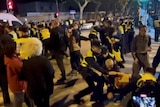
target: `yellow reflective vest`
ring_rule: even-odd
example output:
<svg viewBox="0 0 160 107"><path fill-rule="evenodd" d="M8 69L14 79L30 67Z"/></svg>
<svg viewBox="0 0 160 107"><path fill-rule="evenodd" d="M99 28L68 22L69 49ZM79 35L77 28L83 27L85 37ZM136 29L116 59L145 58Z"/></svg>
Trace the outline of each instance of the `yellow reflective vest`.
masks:
<svg viewBox="0 0 160 107"><path fill-rule="evenodd" d="M119 48L118 51L115 51L112 47L112 53L115 57L116 61L119 62L123 61L121 57L121 53ZM107 38L110 44L112 44L112 42L109 36L105 37Z"/></svg>
<svg viewBox="0 0 160 107"><path fill-rule="evenodd" d="M50 33L48 29L46 28L41 30L40 31L40 32L42 36L42 40L49 39L50 37Z"/></svg>
<svg viewBox="0 0 160 107"><path fill-rule="evenodd" d="M20 58L24 59L28 59L29 56L30 58L30 54L29 53L31 52L25 50L28 50L29 46L27 44L28 40L29 42L30 37L27 38L20 38L16 40L17 50L17 51L20 55Z"/></svg>
<svg viewBox="0 0 160 107"><path fill-rule="evenodd" d="M12 31L8 34L10 34L14 37L11 38L15 41L19 38L18 37L15 31Z"/></svg>
<svg viewBox="0 0 160 107"><path fill-rule="evenodd" d="M122 25L119 25L118 28L119 30L122 35L126 33L125 32L124 29Z"/></svg>
<svg viewBox="0 0 160 107"><path fill-rule="evenodd" d="M95 55L93 55L93 53L90 49L87 53L86 57L82 59L84 60L81 61L81 66L83 67L87 67L88 65L88 64L85 59L85 58L89 57L93 57L96 61L97 59Z"/></svg>
<svg viewBox="0 0 160 107"><path fill-rule="evenodd" d="M90 34L96 35L97 37L98 33L94 28L96 26L92 26L92 28L90 30Z"/></svg>
<svg viewBox="0 0 160 107"><path fill-rule="evenodd" d="M137 86L140 87L142 86L143 82L147 82L145 81L150 80L156 82L156 77L150 73L145 73L140 75L141 77L137 82Z"/></svg>
<svg viewBox="0 0 160 107"><path fill-rule="evenodd" d="M33 36L37 35L36 34L36 30L33 28L31 28L31 30L33 33L32 37Z"/></svg>
<svg viewBox="0 0 160 107"><path fill-rule="evenodd" d="M155 28L160 27L160 20L154 20L154 26Z"/></svg>

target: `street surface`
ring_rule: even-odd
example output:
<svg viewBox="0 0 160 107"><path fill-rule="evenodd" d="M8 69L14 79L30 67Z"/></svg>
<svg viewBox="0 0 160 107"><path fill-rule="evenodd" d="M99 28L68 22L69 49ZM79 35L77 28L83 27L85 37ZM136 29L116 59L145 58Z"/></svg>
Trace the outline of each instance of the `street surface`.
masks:
<svg viewBox="0 0 160 107"><path fill-rule="evenodd" d="M83 81L82 77L78 74L77 76L69 77L67 77L67 84L61 85L55 85L54 89L54 93L50 98L50 103L52 106L53 107L100 107L102 106L97 105L99 106L94 105L94 102L91 102L89 101L90 95L89 95L84 98L86 101L87 102L83 105L71 104L73 99L73 96L79 91L87 87L87 84ZM123 65L125 65L125 69L121 69L122 73L123 72L131 73L133 71L131 71L133 60L131 55L130 53L123 56L125 56L126 63ZM158 46L159 48L159 43L152 42L152 50L149 54L150 59L150 63L152 63L153 57L155 56ZM87 41L82 41L81 44L81 53L84 55L90 47L90 43ZM53 66L56 71L55 72L55 77L54 82L56 82L60 77L60 72L56 64L55 60L51 60L51 62ZM67 74L71 71L70 63L70 59L68 58L64 58L64 62ZM121 105L116 105L116 104L112 102L103 107L120 107L120 106ZM82 34L83 36L87 37L89 32L87 31L83 31ZM0 104L4 103L3 102L2 97L2 93L0 93ZM10 92L11 99L13 100L13 94ZM126 98L123 102L123 105L127 102ZM13 107L11 106L0 106L1 107ZM160 71L160 67L158 67L157 71ZM24 107L26 107L25 105L24 103ZM121 106L122 107L124 107L125 106ZM153 38L153 35L152 36Z"/></svg>

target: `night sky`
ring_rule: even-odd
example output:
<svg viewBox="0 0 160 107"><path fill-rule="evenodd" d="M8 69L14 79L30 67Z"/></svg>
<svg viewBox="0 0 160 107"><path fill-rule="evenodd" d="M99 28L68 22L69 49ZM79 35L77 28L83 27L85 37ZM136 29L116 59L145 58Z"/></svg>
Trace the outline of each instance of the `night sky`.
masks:
<svg viewBox="0 0 160 107"><path fill-rule="evenodd" d="M19 2L21 3L25 2L23 3L27 2L40 1L56 1L54 0L13 0L14 2L19 3ZM0 0L0 3L2 3L6 1L7 0Z"/></svg>
<svg viewBox="0 0 160 107"><path fill-rule="evenodd" d="M14 2L14 6L15 10L17 6L16 7L16 3L24 3L36 1L50 1L54 2L56 0L12 0ZM6 0L0 0L0 10L2 10L6 9ZM57 0L60 1L62 0Z"/></svg>

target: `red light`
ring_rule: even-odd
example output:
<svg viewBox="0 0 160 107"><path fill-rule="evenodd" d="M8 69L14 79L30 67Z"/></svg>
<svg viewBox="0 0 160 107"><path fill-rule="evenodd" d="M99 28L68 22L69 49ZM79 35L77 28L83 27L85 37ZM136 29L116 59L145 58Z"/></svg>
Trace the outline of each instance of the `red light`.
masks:
<svg viewBox="0 0 160 107"><path fill-rule="evenodd" d="M59 13L57 11L56 16L59 16Z"/></svg>
<svg viewBox="0 0 160 107"><path fill-rule="evenodd" d="M8 9L11 10L13 9L13 1L9 0L8 3Z"/></svg>
<svg viewBox="0 0 160 107"><path fill-rule="evenodd" d="M14 8L11 6L9 6L9 9L12 10Z"/></svg>

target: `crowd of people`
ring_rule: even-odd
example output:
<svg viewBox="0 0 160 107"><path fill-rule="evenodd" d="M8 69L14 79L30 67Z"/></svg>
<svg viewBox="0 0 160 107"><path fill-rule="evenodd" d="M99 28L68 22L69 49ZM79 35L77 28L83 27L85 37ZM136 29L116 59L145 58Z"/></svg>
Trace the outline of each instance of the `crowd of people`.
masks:
<svg viewBox="0 0 160 107"><path fill-rule="evenodd" d="M0 25L0 72L0 83L2 90L4 100L4 104L10 104L10 99L8 91L8 83L9 87L14 94L14 107L21 107L24 100L28 107L32 107L35 105L38 107L49 107L49 96L53 93L54 87L53 81L54 75L54 69L49 60L55 58L57 64L60 70L61 74L61 78L57 82L57 84L63 84L67 80L66 76L76 76L75 74L80 74L88 85L86 88L74 95L74 99L75 103L80 104L85 102L82 97L88 94L93 93L91 96L91 101L102 102L107 99L114 99L114 93L117 92L120 94L120 98L117 100L121 100L126 94L130 92L134 92L138 89L141 90L141 87L146 86L147 82L152 80L153 84L150 83L149 86L154 84L153 90L148 90L143 90L143 92L147 94L151 91L154 91L155 95L153 96L156 100L156 104L159 105L159 98L160 90L158 82L154 76L155 72L157 66L160 61L158 57L160 52L158 51L154 59L153 64L153 68L149 65L148 54L151 50L151 40L150 36L146 34L146 26L144 25L139 26L139 34L134 37L134 28L132 19L123 19L118 22L113 22L109 20L105 20L101 22L95 21L86 40L90 41L90 48L86 54L86 56L82 56L80 51L81 47L81 36L80 26L79 22L74 22L67 26L63 23L55 19L51 23L47 25L43 23L36 24L34 23L30 23L30 26L22 26L18 28L14 28L10 26L6 26ZM132 75L127 77L131 78L128 84L124 86L115 87L115 78L118 76L122 76L126 74L119 71L124 68L125 59L123 55L130 52L131 52L134 60L132 72L134 73ZM66 71L65 66L63 60L64 56L69 57L70 55L70 62L72 70L68 75L66 75ZM107 93L104 94L104 84L108 85L107 86ZM143 66L144 74L142 75L139 74L140 70ZM69 48L69 55L67 52L67 48Z"/></svg>

